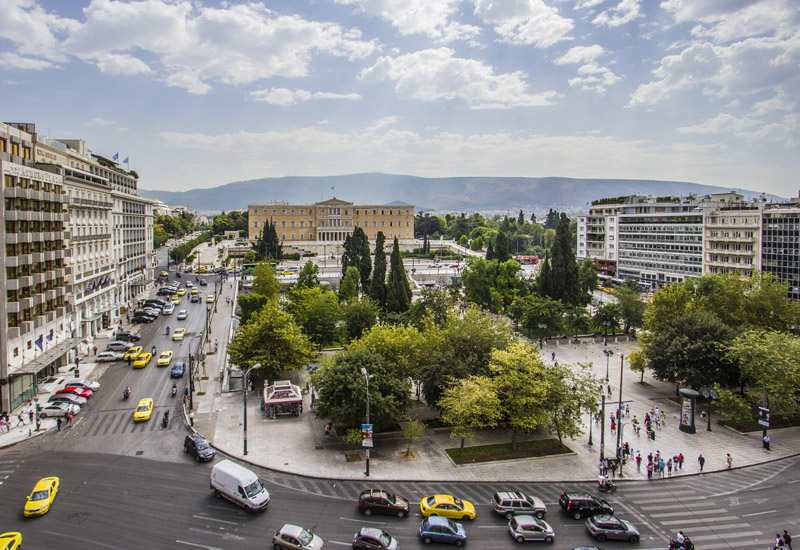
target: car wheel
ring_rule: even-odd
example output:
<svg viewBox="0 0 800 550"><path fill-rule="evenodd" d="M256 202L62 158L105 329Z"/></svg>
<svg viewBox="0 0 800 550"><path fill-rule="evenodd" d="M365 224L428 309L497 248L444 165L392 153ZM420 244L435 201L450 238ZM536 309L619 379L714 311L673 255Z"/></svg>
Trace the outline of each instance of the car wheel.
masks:
<svg viewBox="0 0 800 550"><path fill-rule="evenodd" d="M215 494L217 498L221 499L222 497L222 495L220 491L219 490L215 490ZM277 548L281 548L277 545L276 546Z"/></svg>
<svg viewBox="0 0 800 550"><path fill-rule="evenodd" d="M549 536L548 536L543 540L548 543L552 543L554 541L553 537Z"/></svg>
<svg viewBox="0 0 800 550"><path fill-rule="evenodd" d="M573 518L577 520L581 519L581 514L580 512L576 512L573 514Z"/></svg>
<svg viewBox="0 0 800 550"><path fill-rule="evenodd" d="M195 456L197 462L201 462L201 458L199 454L197 454L196 457Z"/></svg>
<svg viewBox="0 0 800 550"><path fill-rule="evenodd" d="M466 515L465 515L460 518L464 521L470 520L471 519L470 516Z"/></svg>
<svg viewBox="0 0 800 550"><path fill-rule="evenodd" d="M455 543L455 546L460 547L464 545L463 541L459 540L458 539Z"/></svg>
<svg viewBox="0 0 800 550"><path fill-rule="evenodd" d="M505 518L509 520L511 520L514 516L513 512L506 512L505 514Z"/></svg>
<svg viewBox="0 0 800 550"><path fill-rule="evenodd" d="M637 543L639 541L639 537L635 535L634 535L629 538L629 542L633 543Z"/></svg>
<svg viewBox="0 0 800 550"><path fill-rule="evenodd" d="M602 534L600 534L596 537L598 541L602 542L606 540L606 536Z"/></svg>
<svg viewBox="0 0 800 550"><path fill-rule="evenodd" d="M516 542L518 543L522 543L524 542L524 538L521 536L517 536L515 539Z"/></svg>
<svg viewBox="0 0 800 550"><path fill-rule="evenodd" d="M42 412L40 412L39 415L40 418L45 419L47 418L47 414Z"/></svg>
<svg viewBox="0 0 800 550"><path fill-rule="evenodd" d="M402 510L401 510L397 512L397 516L398 518L402 518L406 517L406 512Z"/></svg>
<svg viewBox="0 0 800 550"><path fill-rule="evenodd" d="M427 544L431 544L432 540L430 537L425 537L423 540L424 543Z"/></svg>
<svg viewBox="0 0 800 550"><path fill-rule="evenodd" d="M543 511L539 511L535 513L535 516L540 519L542 519L544 516L545 515Z"/></svg>
<svg viewBox="0 0 800 550"><path fill-rule="evenodd" d="M372 510L368 508L366 508L363 510L363 514L366 516L368 516L372 515Z"/></svg>
<svg viewBox="0 0 800 550"><path fill-rule="evenodd" d="M278 544L277 543L273 545L274 550L282 550L282 547Z"/></svg>

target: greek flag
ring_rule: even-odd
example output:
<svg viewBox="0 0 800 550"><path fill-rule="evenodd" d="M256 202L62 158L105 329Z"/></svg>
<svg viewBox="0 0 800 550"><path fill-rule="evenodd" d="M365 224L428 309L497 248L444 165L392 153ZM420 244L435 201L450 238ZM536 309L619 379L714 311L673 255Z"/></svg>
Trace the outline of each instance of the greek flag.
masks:
<svg viewBox="0 0 800 550"><path fill-rule="evenodd" d="M114 157L112 157L114 161L117 161L119 157L119 153L117 152L112 156Z"/></svg>
<svg viewBox="0 0 800 550"><path fill-rule="evenodd" d="M123 161L124 164L128 164L129 162L129 157L126 157Z"/></svg>

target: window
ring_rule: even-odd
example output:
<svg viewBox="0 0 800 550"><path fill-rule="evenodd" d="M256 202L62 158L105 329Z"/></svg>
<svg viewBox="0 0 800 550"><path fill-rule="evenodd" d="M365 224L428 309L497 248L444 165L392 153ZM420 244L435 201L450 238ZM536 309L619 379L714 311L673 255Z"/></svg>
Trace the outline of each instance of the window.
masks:
<svg viewBox="0 0 800 550"><path fill-rule="evenodd" d="M258 228L258 221L254 221L254 227L257 228Z"/></svg>

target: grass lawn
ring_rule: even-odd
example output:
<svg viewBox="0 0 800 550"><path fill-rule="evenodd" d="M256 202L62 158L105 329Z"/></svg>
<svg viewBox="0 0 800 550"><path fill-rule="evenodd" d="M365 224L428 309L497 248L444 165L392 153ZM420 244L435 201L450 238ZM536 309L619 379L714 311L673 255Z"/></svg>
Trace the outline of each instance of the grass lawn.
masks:
<svg viewBox="0 0 800 550"><path fill-rule="evenodd" d="M543 440L530 440L517 442L517 449L513 452L510 442L497 444L446 449L445 451L456 464L466 464L524 458L540 457L572 453L571 449L565 445L560 445L557 439L547 439Z"/></svg>

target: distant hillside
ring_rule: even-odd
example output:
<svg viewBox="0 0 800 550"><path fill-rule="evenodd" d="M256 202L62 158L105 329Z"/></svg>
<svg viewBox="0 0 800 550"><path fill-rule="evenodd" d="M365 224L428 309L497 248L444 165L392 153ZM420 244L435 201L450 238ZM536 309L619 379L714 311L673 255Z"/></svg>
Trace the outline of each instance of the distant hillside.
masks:
<svg viewBox="0 0 800 550"><path fill-rule="evenodd" d="M213 188L176 192L139 189L140 194L145 197L158 199L171 206L183 205L192 210L209 213L234 210L245 210L249 204L261 204L276 200L284 200L293 204L309 204L334 197L360 204L386 204L394 202L412 204L419 210L478 212L527 210L539 211L552 208L564 211L584 210L592 200L633 194L658 196L714 193L732 191L728 188L674 181L609 179L578 179L555 177L533 178L479 177L426 178L376 173L335 176L266 178L231 183ZM748 198L762 195L754 191L735 189ZM767 195L767 200L780 200L780 197Z"/></svg>

